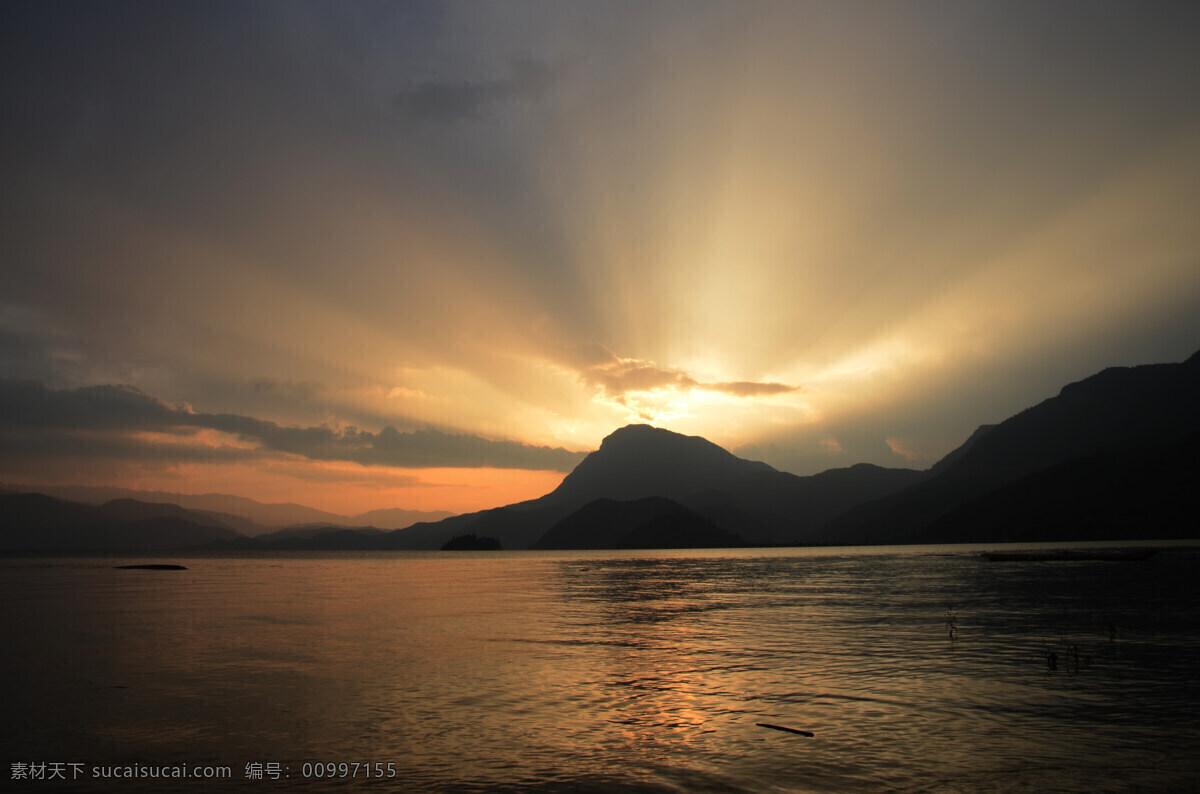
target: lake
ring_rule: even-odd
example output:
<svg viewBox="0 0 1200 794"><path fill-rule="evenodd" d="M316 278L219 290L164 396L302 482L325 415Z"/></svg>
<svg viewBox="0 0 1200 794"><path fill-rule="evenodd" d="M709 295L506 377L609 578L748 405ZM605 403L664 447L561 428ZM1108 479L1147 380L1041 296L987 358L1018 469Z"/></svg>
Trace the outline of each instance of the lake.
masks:
<svg viewBox="0 0 1200 794"><path fill-rule="evenodd" d="M1200 675L1200 550L1168 548L1143 561L986 561L975 548L947 546L622 552L368 553L0 558L2 650L5 782L11 790L348 791L1159 791L1200 790ZM139 562L182 563L185 571L119 570L112 566ZM203 767L228 767L229 779L202 780ZM811 732L812 737L763 727L759 722ZM189 778L150 779L181 767ZM67 781L28 780L58 771Z"/></svg>

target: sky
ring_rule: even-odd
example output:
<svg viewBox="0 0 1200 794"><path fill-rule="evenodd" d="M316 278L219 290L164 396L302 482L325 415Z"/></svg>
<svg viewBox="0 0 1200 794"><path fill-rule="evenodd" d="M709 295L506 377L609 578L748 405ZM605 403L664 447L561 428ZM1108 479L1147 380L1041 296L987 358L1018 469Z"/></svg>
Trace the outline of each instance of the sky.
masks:
<svg viewBox="0 0 1200 794"><path fill-rule="evenodd" d="M615 428L637 421L707 438L737 454L801 475L861 462L926 469L982 424L998 422L1106 366L1181 361L1200 348L1200 13L1195 2L402 2L8 2L0 4L0 203L0 483L101 485L297 502L346 514L385 507L471 511L542 495Z"/></svg>

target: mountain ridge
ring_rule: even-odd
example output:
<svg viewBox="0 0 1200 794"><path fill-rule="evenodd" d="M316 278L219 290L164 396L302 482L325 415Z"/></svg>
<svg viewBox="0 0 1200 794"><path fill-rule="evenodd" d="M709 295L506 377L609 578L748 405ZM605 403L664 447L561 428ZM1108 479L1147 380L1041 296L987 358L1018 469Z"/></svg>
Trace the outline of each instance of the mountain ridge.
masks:
<svg viewBox="0 0 1200 794"><path fill-rule="evenodd" d="M82 525L107 542L158 544L188 540L218 548L355 549L437 549L453 537L470 534L497 539L505 549L607 547L617 544L707 544L715 540L762 545L958 542L1114 538L1147 539L1156 531L1173 538L1200 536L1194 487L1200 480L1200 355L1200 351L1181 363L1107 368L996 424L982 425L962 444L925 471L858 464L803 477L776 470L764 462L742 459L706 439L645 425L629 425L614 431L551 491L537 498L472 513L415 522L405 528L350 527L322 520L247 537L223 513L118 498L97 506L14 493L0 494L0 547L12 549L41 531L55 549L71 542L97 543L77 534ZM1172 511L1185 519L1159 530ZM301 507L304 515L333 516ZM387 510L360 515L399 515ZM156 526L164 538L147 534Z"/></svg>
<svg viewBox="0 0 1200 794"><path fill-rule="evenodd" d="M15 493L35 492L77 503L100 505L113 500L126 499L149 503L169 503L198 514L206 514L248 536L253 536L302 525L320 525L346 527L369 525L389 530L407 527L422 521L439 520L453 516L451 511L426 511L397 508L385 508L352 515L337 514L295 503L267 503L245 497L219 493L191 494L161 491L148 491L102 486L23 485L0 483L0 490Z"/></svg>
<svg viewBox="0 0 1200 794"><path fill-rule="evenodd" d="M892 492L926 476L922 472L860 464L804 477L776 470L764 462L742 459L706 439L635 423L615 430L553 490L539 498L447 520L442 527L435 523L398 531L400 548L436 548L455 534L467 533L498 538L505 549L531 548L552 527L596 500L630 502L657 497L671 500L744 544L779 545L802 543L827 519L864 500Z"/></svg>
<svg viewBox="0 0 1200 794"><path fill-rule="evenodd" d="M836 518L818 536L819 542L840 544L912 542L925 536L934 523L950 512L997 489L1007 487L1041 471L1107 451L1165 446L1200 429L1200 352L1184 362L1109 368L1063 387L1059 393L1021 411L972 438L930 469L931 477L902 491L865 503ZM955 538L958 542L985 541L994 536L964 528L947 536L944 523L938 536ZM1023 499L1034 499L1033 493L1025 492Z"/></svg>
<svg viewBox="0 0 1200 794"><path fill-rule="evenodd" d="M148 551L194 546L244 537L234 529L216 523L209 517L196 515L177 506L148 503L133 505L118 502L99 507L60 499L37 493L2 493L0 497L0 548L7 551L68 550L90 551L111 550Z"/></svg>

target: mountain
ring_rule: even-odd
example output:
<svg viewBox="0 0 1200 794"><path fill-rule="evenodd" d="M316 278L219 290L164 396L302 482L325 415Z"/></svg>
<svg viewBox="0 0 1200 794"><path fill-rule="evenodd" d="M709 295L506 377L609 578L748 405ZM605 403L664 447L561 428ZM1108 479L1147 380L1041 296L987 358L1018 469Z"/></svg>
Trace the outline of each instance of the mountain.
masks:
<svg viewBox="0 0 1200 794"><path fill-rule="evenodd" d="M387 508L368 511L350 516L346 522L338 522L356 526L367 526L390 530L406 528L420 522L436 521L456 515L449 511L427 511L396 508Z"/></svg>
<svg viewBox="0 0 1200 794"><path fill-rule="evenodd" d="M880 543L931 540L962 542L1015 538L1045 540L1108 537L1116 533L1133 538L1160 531L1136 524L1131 512L1118 528L1115 513L1108 513L1094 533L1075 521L1037 521L1023 529L1001 529L1001 516L1018 523L1061 510L1101 517L1114 495L1099 492L1104 488L1129 491L1126 513L1140 500L1139 516L1165 516L1172 505L1187 505L1174 497L1173 485L1158 494L1154 482L1188 481L1185 438L1200 430L1200 352L1184 362L1109 369L1063 388L1058 394L990 428L980 429L969 441L933 467L927 480L845 512L818 535L820 541L834 543Z"/></svg>
<svg viewBox="0 0 1200 794"><path fill-rule="evenodd" d="M207 512L251 522L249 531L244 534L259 534L278 527L309 522L337 523L348 518L296 504L265 504L249 498L223 494L188 494L160 491L144 491L101 486L57 486L53 485L23 486L6 485L6 489L41 493L60 499L97 505L116 499L132 499L145 502L172 503L189 510Z"/></svg>
<svg viewBox="0 0 1200 794"><path fill-rule="evenodd" d="M464 534L496 538L505 549L529 549L545 531L574 510L574 505L546 504L539 499L452 518L442 522L424 524L395 532L396 540L404 548L440 548L441 543L453 535ZM414 529L421 531L426 537L414 533Z"/></svg>
<svg viewBox="0 0 1200 794"><path fill-rule="evenodd" d="M255 537L256 541L267 543L285 539L295 538L307 540L325 533L343 531L348 529L368 535L382 535L385 531L374 527L348 527L323 523L291 526L259 535Z"/></svg>
<svg viewBox="0 0 1200 794"><path fill-rule="evenodd" d="M960 542L965 539L1002 542L1151 539L1200 538L1200 433L1192 433L1182 439L1166 443L1124 448L1113 448L1060 463L959 505L934 520L917 539L929 543Z"/></svg>
<svg viewBox="0 0 1200 794"><path fill-rule="evenodd" d="M98 507L97 513L106 520L115 523L129 523L151 519L170 518L188 521L195 524L230 529L234 529L219 518L216 513L186 510L178 505L169 503L154 503L125 498L111 500Z"/></svg>
<svg viewBox="0 0 1200 794"><path fill-rule="evenodd" d="M498 540L488 537L479 537L471 534L452 537L442 545L440 550L445 551L496 551L502 548Z"/></svg>
<svg viewBox="0 0 1200 794"><path fill-rule="evenodd" d="M883 468L864 464L805 477L780 472L764 463L741 459L709 441L645 425L630 425L614 431L552 491L539 498L488 510L428 521L366 539L349 534L307 533L307 537L278 538L269 548L286 540L288 548L334 549L357 548L435 550L454 537L467 534L497 539L505 550L533 548L548 531L599 499L619 503L655 498L669 500L679 509L669 517L630 524L631 517L624 517L626 531L657 521L639 537L619 541L628 545L728 545L805 543L824 522L855 505L894 492L927 476L921 471ZM557 533L553 542L559 548L618 542L610 539L566 540ZM586 513L568 526L591 527Z"/></svg>
<svg viewBox="0 0 1200 794"><path fill-rule="evenodd" d="M293 503L262 503L252 499L225 494L188 494L159 491L145 491L99 486L28 486L3 484L0 490L15 493L37 492L60 499L95 505L123 499L154 503L171 503L197 514L205 514L245 535L256 536L278 529L303 525L352 527L372 526L388 530L407 527L415 523L441 520L454 514L448 511L424 511L395 508L375 510L351 516L336 514Z"/></svg>
<svg viewBox="0 0 1200 794"><path fill-rule="evenodd" d="M753 545L1125 539L1200 537L1200 352L1183 363L1107 369L998 424L981 427L962 445L925 472L860 464L802 478L732 454L707 440L644 425L632 425L615 430L552 491L539 498L480 512L421 521L399 530L343 526L352 519L294 505L266 505L233 497L187 497L203 507L120 499L89 505L37 494L0 492L0 549L167 548L211 543L223 549L437 549L457 535L496 539L506 549ZM290 528L249 538L237 532L226 514L210 510L215 498L244 512L248 502L262 515L308 516ZM397 521L429 514L381 511Z"/></svg>
<svg viewBox="0 0 1200 794"><path fill-rule="evenodd" d="M467 533L498 538L505 549L533 548L547 531L597 499L629 503L658 496L672 501L704 521L693 523L695 541L701 544L710 525L738 540L736 545L805 543L824 522L858 504L893 492L922 479L925 473L902 469L890 469L864 464L805 477L781 472L764 463L742 459L701 437L688 436L645 425L630 425L614 431L552 491L540 498L433 523L420 524L394 533L400 548L435 549L454 535ZM559 538L557 547L579 547Z"/></svg>
<svg viewBox="0 0 1200 794"><path fill-rule="evenodd" d="M538 501L547 505L582 505L601 498L629 501L655 496L669 498L756 543L803 542L808 534L833 516L861 502L887 494L920 480L924 474L913 470L885 468L863 464L804 477L781 472L762 462L745 460L700 437L684 435L645 425L630 425L612 433L565 478L558 488Z"/></svg>
<svg viewBox="0 0 1200 794"><path fill-rule="evenodd" d="M738 458L724 449L698 436L687 436L647 425L630 425L617 430L603 440L598 450L585 457L557 488L539 500L548 504L580 504L603 497L624 501L656 496L678 499L703 491L742 491L748 486L759 492L768 492L774 487L785 489L796 477L778 471L764 463Z"/></svg>
<svg viewBox="0 0 1200 794"><path fill-rule="evenodd" d="M996 425L986 424L978 427L966 441L934 464L929 470L930 474L935 476L941 473L958 461L974 448L975 444L995 427Z"/></svg>
<svg viewBox="0 0 1200 794"><path fill-rule="evenodd" d="M185 508L198 515L205 515L246 535L254 535L269 531L269 527L248 517L249 512L226 512L217 508L230 507L241 508L240 502L259 504L253 500L219 494L195 495L180 494L158 491L147 491L99 486L27 485L4 484L0 489L12 493L39 493L58 499L97 506L113 501L132 500L145 503L172 504Z"/></svg>
<svg viewBox="0 0 1200 794"><path fill-rule="evenodd" d="M665 497L648 497L629 501L599 499L589 503L557 523L541 536L533 547L539 549L581 549L738 547L746 544L741 538L721 528L707 518Z"/></svg>
<svg viewBox="0 0 1200 794"><path fill-rule="evenodd" d="M151 504L119 499L99 507L55 498L35 493L0 493L0 550L152 550L178 548L243 537L237 531L216 522L210 517L194 514L175 505Z"/></svg>

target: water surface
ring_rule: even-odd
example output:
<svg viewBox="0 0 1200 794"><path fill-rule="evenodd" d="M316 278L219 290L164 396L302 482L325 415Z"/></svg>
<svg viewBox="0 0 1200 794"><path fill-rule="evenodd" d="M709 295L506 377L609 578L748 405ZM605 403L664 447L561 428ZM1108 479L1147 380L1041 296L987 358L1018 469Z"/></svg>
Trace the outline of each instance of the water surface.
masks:
<svg viewBox="0 0 1200 794"><path fill-rule="evenodd" d="M989 562L965 547L680 551L200 555L151 558L7 558L0 561L1 672L6 676L5 782L15 761L102 764L227 765L234 776L229 782L174 781L176 790L422 790L869 791L1161 791L1199 788L1196 660L1200 657L1200 558L1195 551L1164 551L1144 562ZM395 778L315 778L313 762L392 764ZM245 780L246 764L279 764L280 780ZM112 565L182 561L187 571L116 570ZM163 781L119 781L122 790L163 790ZM767 722L814 732L812 739L757 726Z"/></svg>

